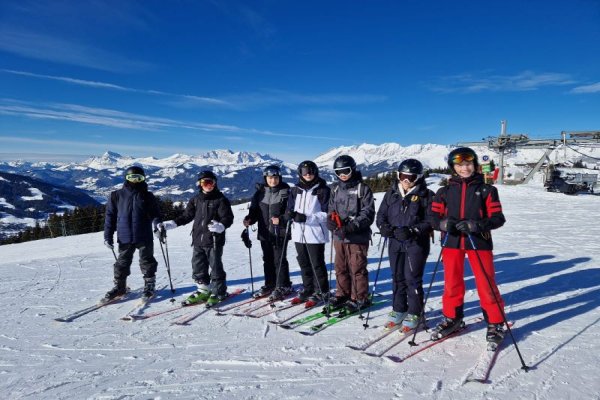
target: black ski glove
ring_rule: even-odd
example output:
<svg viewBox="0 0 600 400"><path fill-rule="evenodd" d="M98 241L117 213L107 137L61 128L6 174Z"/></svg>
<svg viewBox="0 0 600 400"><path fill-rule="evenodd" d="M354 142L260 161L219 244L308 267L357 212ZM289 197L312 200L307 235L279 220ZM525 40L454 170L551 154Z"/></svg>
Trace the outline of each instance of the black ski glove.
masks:
<svg viewBox="0 0 600 400"><path fill-rule="evenodd" d="M481 230L477 222L473 220L462 220L456 223L456 229L461 232L465 234L476 233L480 232Z"/></svg>
<svg viewBox="0 0 600 400"><path fill-rule="evenodd" d="M450 234L454 234L458 233L456 226L457 221L456 218L452 217L447 217L449 218L443 219L440 222L440 230L446 232Z"/></svg>
<svg viewBox="0 0 600 400"><path fill-rule="evenodd" d="M410 239L413 235L413 231L410 227L402 226L404 227L399 227L394 229L393 234L394 238L400 241L404 241Z"/></svg>
<svg viewBox="0 0 600 400"><path fill-rule="evenodd" d="M293 218L294 222L301 223L302 223L306 222L307 218L306 215L298 212L296 212Z"/></svg>
<svg viewBox="0 0 600 400"><path fill-rule="evenodd" d="M252 243L249 237L249 233L247 228L242 231L241 238L247 248L251 248L252 247Z"/></svg>
<svg viewBox="0 0 600 400"><path fill-rule="evenodd" d="M349 222L342 226L342 232L346 235L353 233L359 230L359 229L358 225L357 225L352 222Z"/></svg>
<svg viewBox="0 0 600 400"><path fill-rule="evenodd" d="M381 236L388 238L392 237L394 234L394 230L392 226L388 224L383 224L380 228L380 232Z"/></svg>

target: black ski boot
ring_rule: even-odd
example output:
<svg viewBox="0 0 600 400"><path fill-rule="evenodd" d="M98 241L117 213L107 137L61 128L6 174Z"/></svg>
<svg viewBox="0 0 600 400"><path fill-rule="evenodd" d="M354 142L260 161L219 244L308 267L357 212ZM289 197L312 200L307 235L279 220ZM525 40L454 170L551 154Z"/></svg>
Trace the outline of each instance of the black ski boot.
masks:
<svg viewBox="0 0 600 400"><path fill-rule="evenodd" d="M125 295L127 293L126 280L124 279L115 279L114 282L115 286L105 294L104 301L108 301L112 300L117 297Z"/></svg>
<svg viewBox="0 0 600 400"><path fill-rule="evenodd" d="M495 351L498 346L503 340L505 336L505 332L503 328L503 322L498 324L488 324L487 327L486 339L488 343L488 350Z"/></svg>
<svg viewBox="0 0 600 400"><path fill-rule="evenodd" d="M451 318L445 317L443 321L438 324L434 329L431 336L431 340L434 341L441 339L460 329L465 325L462 318Z"/></svg>
<svg viewBox="0 0 600 400"><path fill-rule="evenodd" d="M152 298L154 296L155 292L155 277L151 277L153 278L144 278L145 284L143 291L143 298L148 299Z"/></svg>

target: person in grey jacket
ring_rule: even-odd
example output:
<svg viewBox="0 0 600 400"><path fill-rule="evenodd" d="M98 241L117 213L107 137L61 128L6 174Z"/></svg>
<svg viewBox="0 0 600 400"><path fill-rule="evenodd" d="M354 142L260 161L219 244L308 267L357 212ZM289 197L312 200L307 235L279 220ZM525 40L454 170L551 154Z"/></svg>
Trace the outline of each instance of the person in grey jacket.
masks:
<svg viewBox="0 0 600 400"><path fill-rule="evenodd" d="M289 185L281 180L281 168L276 165L270 165L263 170L264 183L257 184L257 189L252 198L248 214L243 221L245 228L258 222L258 231L257 236L260 241L263 254L263 262L265 278L265 284L255 293L253 297L264 297L269 296L270 301L281 300L293 291L289 273L289 266L287 258L287 247L288 227L285 215L290 189Z"/></svg>
<svg viewBox="0 0 600 400"><path fill-rule="evenodd" d="M211 170L205 170L198 175L198 186L201 192L190 200L183 214L174 220L167 221L158 225L159 229L173 229L178 226L187 224L193 220L192 237L193 253L192 262L193 278L197 286L197 291L186 299L184 303L189 304L206 301L210 305L216 304L227 297L226 274L223 267L222 259L223 249L225 242L225 230L232 225L234 218L230 202L218 188L216 175ZM209 265L211 270L209 276Z"/></svg>
<svg viewBox="0 0 600 400"><path fill-rule="evenodd" d="M362 182L362 174L356 170L356 164L354 159L347 155L337 157L334 163L334 171L339 180L332 187L328 210L327 228L334 232L335 266L337 285L336 297L330 303L335 307L344 306L348 311L352 312L370 305L370 301L368 297L368 285L367 256L371 234L370 227L375 217L375 209L373 193L369 187Z"/></svg>
<svg viewBox="0 0 600 400"><path fill-rule="evenodd" d="M126 280L129 275L134 253L137 248L139 255L139 264L145 281L143 297L149 298L154 295L155 285L155 276L158 264L153 254L153 237L152 230L161 220L160 208L156 199L148 190L144 169L138 166L132 166L125 171L125 182L121 189L111 192L107 202L105 214L104 241L105 246L112 250L114 249L113 234L117 231L118 246L118 257L114 265L114 287L106 293L105 300L111 300L126 293Z"/></svg>

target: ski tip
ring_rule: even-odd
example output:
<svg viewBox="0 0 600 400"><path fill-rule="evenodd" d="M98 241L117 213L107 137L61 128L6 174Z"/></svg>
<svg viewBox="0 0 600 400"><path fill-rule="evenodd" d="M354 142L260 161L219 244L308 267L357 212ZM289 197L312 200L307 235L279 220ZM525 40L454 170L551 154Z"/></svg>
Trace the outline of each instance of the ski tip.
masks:
<svg viewBox="0 0 600 400"><path fill-rule="evenodd" d="M390 356L386 356L386 358L394 362L399 363L403 361L403 359L401 357L392 355L388 355Z"/></svg>
<svg viewBox="0 0 600 400"><path fill-rule="evenodd" d="M354 350L361 350L363 349L359 346L350 345L346 345L346 347L347 347Z"/></svg>
<svg viewBox="0 0 600 400"><path fill-rule="evenodd" d="M73 320L61 318L55 318L54 321L61 322L70 322Z"/></svg>

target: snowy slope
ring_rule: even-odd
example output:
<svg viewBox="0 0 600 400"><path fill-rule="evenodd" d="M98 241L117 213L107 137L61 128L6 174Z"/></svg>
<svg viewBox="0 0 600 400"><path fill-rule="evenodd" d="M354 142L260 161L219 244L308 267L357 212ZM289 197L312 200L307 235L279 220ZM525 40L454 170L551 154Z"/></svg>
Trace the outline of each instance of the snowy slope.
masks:
<svg viewBox="0 0 600 400"><path fill-rule="evenodd" d="M257 319L214 315L211 311L186 326L169 326L170 320L181 313L128 323L120 320L134 302L112 305L67 324L52 319L95 303L111 285L113 254L103 247L101 233L39 241L0 247L0 317L3 325L0 337L0 397L10 399L172 399L348 399L352 398L467 399L599 399L600 300L600 227L597 221L600 199L594 195L573 197L544 192L540 185L499 187L508 223L494 234L497 278L507 306L508 318L515 321L513 332L531 372L522 372L516 351L508 339L487 384L462 382L485 346L483 326L477 324L461 336L438 345L400 364L363 355L344 346L361 343L380 332L390 305L373 311L369 329L363 329L360 319L350 319L309 338L267 323L268 317ZM236 223L229 231L224 257L230 288L250 288L248 252L239 238L244 206L235 206ZM193 291L190 262L190 225L169 232L169 253L177 299ZM147 311L170 308L167 276L158 246L160 295ZM466 318L481 315L471 273L467 272ZM437 273L427 311L434 320L439 314L443 274ZM378 290L389 301L391 286L388 259L384 254ZM260 247L256 241L252 249L255 288L261 284ZM376 236L369 252L370 278L374 278L380 253ZM429 258L424 279L429 284L440 248L436 243ZM129 283L132 288L140 287L142 283L136 257ZM293 282L301 282L294 251L290 245L290 260ZM411 348L404 341L388 354L405 355ZM417 342L422 343L428 336L419 332Z"/></svg>

